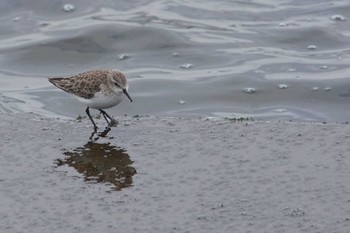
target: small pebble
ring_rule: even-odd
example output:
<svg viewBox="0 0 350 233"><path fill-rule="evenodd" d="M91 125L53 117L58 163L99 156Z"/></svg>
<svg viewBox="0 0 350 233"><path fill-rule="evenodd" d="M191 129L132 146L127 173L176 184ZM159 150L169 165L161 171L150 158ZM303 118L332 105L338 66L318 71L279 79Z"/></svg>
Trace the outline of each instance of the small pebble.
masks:
<svg viewBox="0 0 350 233"><path fill-rule="evenodd" d="M181 68L185 69L189 69L193 67L193 64L187 63L189 64L184 64L180 66Z"/></svg>
<svg viewBox="0 0 350 233"><path fill-rule="evenodd" d="M309 50L316 50L317 48L317 46L315 45L310 45L306 48Z"/></svg>
<svg viewBox="0 0 350 233"><path fill-rule="evenodd" d="M319 87L314 87L313 86L312 91L318 91L319 89Z"/></svg>
<svg viewBox="0 0 350 233"><path fill-rule="evenodd" d="M287 89L288 87L288 85L286 84L279 84L278 87L280 89Z"/></svg>
<svg viewBox="0 0 350 233"><path fill-rule="evenodd" d="M17 22L21 20L22 18L19 16L12 19L14 22Z"/></svg>
<svg viewBox="0 0 350 233"><path fill-rule="evenodd" d="M292 210L289 215L292 217L300 217L305 215L306 214L305 211L301 210L303 209L297 208L293 210Z"/></svg>
<svg viewBox="0 0 350 233"><path fill-rule="evenodd" d="M326 65L322 65L324 66L319 66L320 69L328 69L328 66Z"/></svg>
<svg viewBox="0 0 350 233"><path fill-rule="evenodd" d="M256 92L256 89L254 88L245 88L244 91L246 93L252 93Z"/></svg>
<svg viewBox="0 0 350 233"><path fill-rule="evenodd" d="M75 10L75 9L74 5L70 4L64 4L63 9L65 12L70 12Z"/></svg>
<svg viewBox="0 0 350 233"><path fill-rule="evenodd" d="M167 131L173 133L174 132L178 132L180 130L178 129L170 129Z"/></svg>
<svg viewBox="0 0 350 233"><path fill-rule="evenodd" d="M178 57L179 55L179 53L175 52L171 54L173 55L171 56Z"/></svg>
<svg viewBox="0 0 350 233"><path fill-rule="evenodd" d="M330 87L326 87L325 86L324 91L331 91L333 89Z"/></svg>
<svg viewBox="0 0 350 233"><path fill-rule="evenodd" d="M130 55L125 54L121 54L120 56L119 54L119 60L124 60L130 57L128 56Z"/></svg>
<svg viewBox="0 0 350 233"><path fill-rule="evenodd" d="M179 104L184 105L182 104L186 104L186 101L182 100L181 101L180 99Z"/></svg>
<svg viewBox="0 0 350 233"><path fill-rule="evenodd" d="M41 22L43 23L39 23L40 28L41 27L45 27L50 25L50 24L46 22Z"/></svg>
<svg viewBox="0 0 350 233"><path fill-rule="evenodd" d="M346 18L344 16L340 15L333 15L331 18L332 20L337 21L346 21Z"/></svg>
<svg viewBox="0 0 350 233"><path fill-rule="evenodd" d="M286 70L289 72L295 72L297 70L294 68L290 68Z"/></svg>
<svg viewBox="0 0 350 233"><path fill-rule="evenodd" d="M283 27L287 26L287 24L283 22L282 22L278 24L278 26Z"/></svg>
<svg viewBox="0 0 350 233"><path fill-rule="evenodd" d="M275 109L272 111L279 113L286 112L287 110L288 109L280 108L279 109Z"/></svg>

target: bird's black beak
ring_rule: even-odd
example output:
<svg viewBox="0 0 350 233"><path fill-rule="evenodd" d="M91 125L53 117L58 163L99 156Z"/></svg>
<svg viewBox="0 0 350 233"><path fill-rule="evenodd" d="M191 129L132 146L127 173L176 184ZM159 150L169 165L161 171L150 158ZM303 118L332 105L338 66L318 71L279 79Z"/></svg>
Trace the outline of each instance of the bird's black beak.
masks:
<svg viewBox="0 0 350 233"><path fill-rule="evenodd" d="M133 102L126 89L123 89L123 93L127 96L131 103L132 102Z"/></svg>

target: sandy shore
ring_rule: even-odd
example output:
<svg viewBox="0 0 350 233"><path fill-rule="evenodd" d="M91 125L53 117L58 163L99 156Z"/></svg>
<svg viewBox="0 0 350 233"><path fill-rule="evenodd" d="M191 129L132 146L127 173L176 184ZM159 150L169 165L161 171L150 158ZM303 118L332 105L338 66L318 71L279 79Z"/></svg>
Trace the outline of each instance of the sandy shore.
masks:
<svg viewBox="0 0 350 233"><path fill-rule="evenodd" d="M249 121L235 122L225 119L192 119L143 117L139 118L121 118L119 126L108 132L107 137L94 136L89 140L92 127L86 118L81 123L44 118L33 114L0 114L0 127L2 134L0 140L0 232L175 232L348 232L350 228L350 164L349 160L350 140L350 126L345 124L273 123ZM104 126L102 119L97 124Z"/></svg>

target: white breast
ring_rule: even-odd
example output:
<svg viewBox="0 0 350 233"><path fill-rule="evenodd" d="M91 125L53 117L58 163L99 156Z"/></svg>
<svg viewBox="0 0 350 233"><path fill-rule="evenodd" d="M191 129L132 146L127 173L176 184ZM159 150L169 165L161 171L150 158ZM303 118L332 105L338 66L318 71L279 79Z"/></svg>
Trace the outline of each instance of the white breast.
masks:
<svg viewBox="0 0 350 233"><path fill-rule="evenodd" d="M93 98L89 99L86 99L81 97L75 96L78 100L87 106L94 109L105 109L110 108L119 104L122 100L124 96L123 93L119 93L115 94L115 93L109 95L105 95L100 92L99 92L95 94Z"/></svg>

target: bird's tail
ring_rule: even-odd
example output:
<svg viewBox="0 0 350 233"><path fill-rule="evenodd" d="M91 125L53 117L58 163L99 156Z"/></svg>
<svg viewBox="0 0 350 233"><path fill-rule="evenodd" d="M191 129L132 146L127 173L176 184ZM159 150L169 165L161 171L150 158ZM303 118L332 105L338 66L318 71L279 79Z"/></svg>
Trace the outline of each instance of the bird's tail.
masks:
<svg viewBox="0 0 350 233"><path fill-rule="evenodd" d="M69 88L73 87L72 86L72 85L69 81L69 79L60 77L50 77L52 78L48 78L48 81L54 85L55 86L67 92Z"/></svg>

